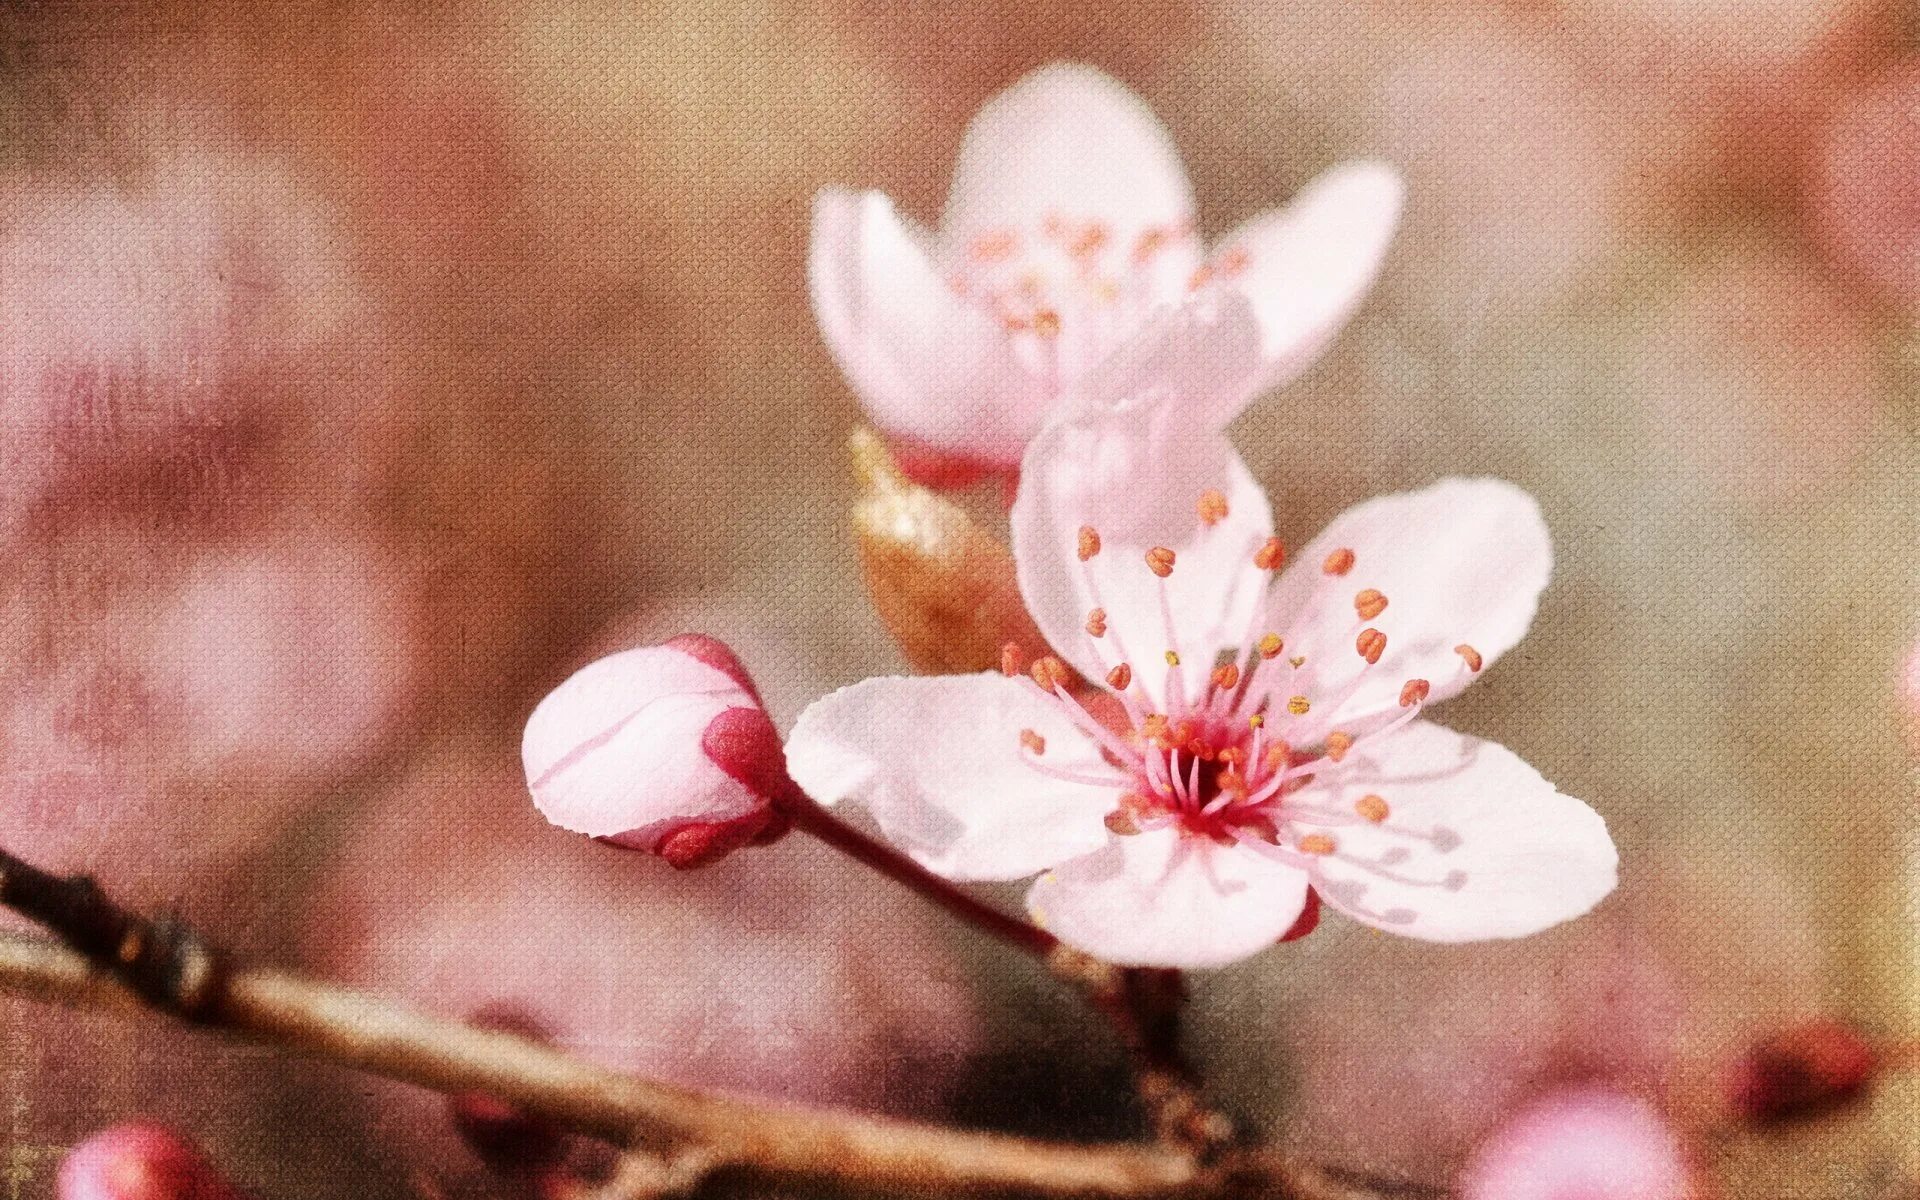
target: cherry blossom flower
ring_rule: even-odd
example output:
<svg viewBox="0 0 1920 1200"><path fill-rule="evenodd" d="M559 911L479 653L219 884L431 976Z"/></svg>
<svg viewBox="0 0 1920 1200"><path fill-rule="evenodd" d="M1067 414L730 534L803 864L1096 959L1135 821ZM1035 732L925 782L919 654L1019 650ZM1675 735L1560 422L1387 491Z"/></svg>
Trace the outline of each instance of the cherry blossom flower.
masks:
<svg viewBox="0 0 1920 1200"><path fill-rule="evenodd" d="M809 274L815 312L827 344L875 423L897 440L903 464L931 483L954 478L951 468L1008 469L1075 382L1166 314L1202 295L1230 291L1246 297L1258 321L1262 361L1236 396L1219 398L1229 417L1254 395L1298 376L1326 344L1371 284L1398 220L1403 188L1395 171L1379 162L1355 162L1336 167L1309 184L1289 207L1251 217L1206 255L1195 233L1192 192L1167 132L1140 100L1115 80L1087 66L1056 64L1035 71L984 105L965 136L939 232L932 236L903 219L883 194L829 187L816 200Z"/></svg>
<svg viewBox="0 0 1920 1200"><path fill-rule="evenodd" d="M1683 1146L1668 1123L1648 1103L1609 1089L1586 1087L1549 1095L1521 1111L1477 1153L1460 1180L1459 1194L1467 1200L1582 1200L1602 1196L1620 1200L1684 1200L1695 1195Z"/></svg>
<svg viewBox="0 0 1920 1200"><path fill-rule="evenodd" d="M546 697L530 716L523 739L523 762L536 807L555 825L618 845L659 854L675 867L703 866L746 844L778 837L785 828L771 801L787 784L778 736L748 675L728 648L713 639L688 633L660 645L623 651L589 663Z"/></svg>
<svg viewBox="0 0 1920 1200"><path fill-rule="evenodd" d="M1074 417L1051 426L1029 446L1012 515L1013 545L1024 600L1057 654L985 675L870 679L819 700L800 717L787 746L793 779L821 803L862 800L887 836L933 870L960 881L1039 877L1027 899L1034 917L1070 944L1120 964L1212 967L1252 954L1286 934L1316 894L1337 911L1384 930L1441 943L1526 935L1586 912L1614 887L1616 855L1602 820L1503 747L1421 720L1426 705L1457 693L1524 635L1550 571L1550 540L1534 500L1503 481L1458 478L1349 509L1287 565L1265 495L1205 413L1263 367L1262 334L1248 305L1234 298L1194 309L1096 374Z"/></svg>

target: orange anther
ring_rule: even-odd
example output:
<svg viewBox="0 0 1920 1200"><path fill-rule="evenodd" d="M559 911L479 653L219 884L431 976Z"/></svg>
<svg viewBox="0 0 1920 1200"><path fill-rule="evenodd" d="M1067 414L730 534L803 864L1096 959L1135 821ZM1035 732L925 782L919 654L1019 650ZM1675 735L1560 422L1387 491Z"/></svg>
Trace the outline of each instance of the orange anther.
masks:
<svg viewBox="0 0 1920 1200"><path fill-rule="evenodd" d="M1100 552L1101 546L1101 540L1097 531L1092 526L1082 526L1078 533L1077 552L1079 560L1084 562L1089 560Z"/></svg>
<svg viewBox="0 0 1920 1200"><path fill-rule="evenodd" d="M1284 648L1284 643L1278 634L1270 632L1262 636L1257 645L1258 650L1262 658L1266 660L1271 660L1279 656Z"/></svg>
<svg viewBox="0 0 1920 1200"><path fill-rule="evenodd" d="M1371 665L1378 663L1387 645L1386 635L1379 630L1369 627L1361 632L1356 639L1356 649L1359 655Z"/></svg>
<svg viewBox="0 0 1920 1200"><path fill-rule="evenodd" d="M1168 718L1162 714L1154 713L1146 716L1140 728L1141 733L1144 738L1151 741L1165 741L1168 731Z"/></svg>
<svg viewBox="0 0 1920 1200"><path fill-rule="evenodd" d="M1388 607L1387 596L1375 589L1368 588L1357 593L1354 600L1354 608L1362 620L1372 620Z"/></svg>
<svg viewBox="0 0 1920 1200"><path fill-rule="evenodd" d="M1012 256L1017 246L1017 236L1014 231L1003 229L983 234L974 239L969 248L969 254L974 260L985 263L1005 261Z"/></svg>
<svg viewBox="0 0 1920 1200"><path fill-rule="evenodd" d="M1298 844L1298 849L1303 853L1319 856L1330 855L1336 852L1337 844L1329 834L1315 833L1303 837Z"/></svg>
<svg viewBox="0 0 1920 1200"><path fill-rule="evenodd" d="M1356 557L1353 550L1343 547L1330 552L1323 561L1322 569L1325 574L1333 576L1345 576L1355 564Z"/></svg>
<svg viewBox="0 0 1920 1200"><path fill-rule="evenodd" d="M1454 647L1455 651L1464 661L1470 671L1477 673L1482 669L1484 662L1482 655L1471 645L1463 643Z"/></svg>
<svg viewBox="0 0 1920 1200"><path fill-rule="evenodd" d="M1034 681L1044 690L1050 693L1064 686L1070 677L1068 669L1061 659L1048 655L1035 660L1030 668L1030 674Z"/></svg>
<svg viewBox="0 0 1920 1200"><path fill-rule="evenodd" d="M1085 625L1085 629L1088 635L1094 638L1102 638L1107 631L1107 615L1103 608L1096 607L1089 612Z"/></svg>
<svg viewBox="0 0 1920 1200"><path fill-rule="evenodd" d="M1354 804L1354 811L1365 820L1377 824L1385 821L1390 814L1390 809L1384 798L1376 794L1368 794L1359 798Z"/></svg>
<svg viewBox="0 0 1920 1200"><path fill-rule="evenodd" d="M1148 550L1145 555L1145 560L1153 574L1161 578L1169 577L1175 567L1176 555L1172 549L1162 546L1157 546Z"/></svg>
<svg viewBox="0 0 1920 1200"><path fill-rule="evenodd" d="M1253 563L1257 568L1269 571L1277 571L1285 562L1285 550L1282 541L1277 537L1270 537L1254 552Z"/></svg>
<svg viewBox="0 0 1920 1200"><path fill-rule="evenodd" d="M1422 679L1409 679L1403 687L1399 699L1400 706L1407 707L1425 700L1430 693L1431 687L1429 681Z"/></svg>
<svg viewBox="0 0 1920 1200"><path fill-rule="evenodd" d="M1269 745L1262 755L1262 766L1269 771L1278 770L1286 764L1291 754L1290 748L1286 742L1276 742Z"/></svg>
<svg viewBox="0 0 1920 1200"><path fill-rule="evenodd" d="M1224 494L1216 489L1207 489L1200 494L1196 507L1199 518L1208 527L1215 526L1229 515L1228 503Z"/></svg>
<svg viewBox="0 0 1920 1200"><path fill-rule="evenodd" d="M1112 669L1106 676L1106 680L1110 687L1119 692L1126 692L1132 681L1132 669L1129 664L1123 662Z"/></svg>
<svg viewBox="0 0 1920 1200"><path fill-rule="evenodd" d="M1353 744L1354 740L1350 734L1344 732L1336 731L1328 734L1325 743L1325 752L1328 759L1336 763L1341 761Z"/></svg>
<svg viewBox="0 0 1920 1200"><path fill-rule="evenodd" d="M1096 254L1109 240L1110 232L1105 225L1096 222L1085 225L1067 249L1069 255L1076 258L1083 258Z"/></svg>
<svg viewBox="0 0 1920 1200"><path fill-rule="evenodd" d="M1051 309L1040 309L1033 314L1032 325L1034 332L1041 337L1052 338L1060 333L1061 319L1058 313Z"/></svg>
<svg viewBox="0 0 1920 1200"><path fill-rule="evenodd" d="M1212 681L1215 686L1222 691L1230 691L1237 687L1240 677L1240 668L1231 662L1215 668L1212 674Z"/></svg>
<svg viewBox="0 0 1920 1200"><path fill-rule="evenodd" d="M1024 656L1018 643L1010 641L1003 645L1001 652L1001 672L1008 677L1016 677L1022 673Z"/></svg>
<svg viewBox="0 0 1920 1200"><path fill-rule="evenodd" d="M1141 833L1140 827L1134 814L1123 807L1108 812L1103 819L1106 828L1112 833L1118 836L1132 836Z"/></svg>
<svg viewBox="0 0 1920 1200"><path fill-rule="evenodd" d="M1045 754L1046 742L1043 736L1031 728L1023 728L1019 735L1020 744L1028 751L1036 755Z"/></svg>

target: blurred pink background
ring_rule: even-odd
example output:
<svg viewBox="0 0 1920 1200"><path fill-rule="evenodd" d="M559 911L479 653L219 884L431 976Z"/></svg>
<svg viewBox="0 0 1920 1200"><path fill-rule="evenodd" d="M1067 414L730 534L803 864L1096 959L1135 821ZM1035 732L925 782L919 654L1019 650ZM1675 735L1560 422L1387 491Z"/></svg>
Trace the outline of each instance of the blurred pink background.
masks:
<svg viewBox="0 0 1920 1200"><path fill-rule="evenodd" d="M520 1000L582 1054L692 1082L1068 1136L1119 1135L1131 1120L1116 1049L1058 988L797 838L690 877L566 837L531 813L516 765L520 724L543 693L592 654L697 628L733 642L783 725L820 692L902 665L866 604L847 528L846 434L861 415L815 334L802 276L812 195L831 182L883 188L931 219L971 111L1023 71L1059 57L1093 62L1141 91L1186 155L1207 236L1275 203L1334 161L1379 155L1406 172L1410 205L1380 287L1319 367L1255 407L1236 432L1294 544L1351 501L1459 472L1504 474L1542 498L1559 564L1532 637L1447 720L1506 743L1607 816L1623 852L1623 885L1593 918L1521 944L1422 947L1341 925L1198 982L1193 1035L1222 1100L1281 1140L1334 1162L1437 1184L1452 1179L1510 1116L1565 1087L1616 1088L1701 1129L1715 1071L1760 1029L1834 1012L1897 1039L1920 1031L1920 849L1913 830L1920 577L1920 69L1914 13L1891 0L1047 4L623 6L504 1L467 6L0 4L0 845L54 867L93 870L129 900L179 906L231 944L451 1010ZM0 1141L8 1196L48 1196L61 1151L95 1128L145 1113L178 1122L262 1196L497 1194L425 1098L261 1051L0 1000ZM1718 1137L1710 1163L1726 1194L1842 1196L1920 1169L1913 1087L1896 1081L1869 1104L1784 1134Z"/></svg>

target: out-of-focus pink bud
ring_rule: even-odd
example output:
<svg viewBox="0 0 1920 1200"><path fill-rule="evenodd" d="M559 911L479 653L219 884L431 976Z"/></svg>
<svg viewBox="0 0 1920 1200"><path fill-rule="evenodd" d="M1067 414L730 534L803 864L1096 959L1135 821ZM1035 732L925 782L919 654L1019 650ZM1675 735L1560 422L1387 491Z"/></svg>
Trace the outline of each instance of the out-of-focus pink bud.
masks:
<svg viewBox="0 0 1920 1200"><path fill-rule="evenodd" d="M485 1092L465 1092L450 1096L447 1103L453 1124L469 1148L490 1167L504 1173L526 1175L541 1173L561 1163L567 1155L566 1137L547 1122L529 1116L507 1102ZM470 1019L475 1026L517 1034L543 1042L552 1040L552 1030L524 1009L511 1003L493 1002L475 1011Z"/></svg>
<svg viewBox="0 0 1920 1200"><path fill-rule="evenodd" d="M244 1195L227 1182L209 1160L193 1144L162 1125L148 1122L131 1122L101 1131L74 1147L63 1160L57 1175L57 1200L244 1200Z"/></svg>
<svg viewBox="0 0 1920 1200"><path fill-rule="evenodd" d="M1680 1141L1663 1117L1648 1103L1608 1088L1581 1088L1548 1095L1518 1112L1478 1151L1462 1175L1458 1190L1463 1200L1643 1200L1686 1200L1697 1195Z"/></svg>
<svg viewBox="0 0 1920 1200"><path fill-rule="evenodd" d="M705 865L746 844L768 842L785 832L785 821L772 802L791 788L780 740L749 676L726 645L704 635L686 634L660 645L619 652L585 666L545 698L528 720L522 747L526 775L536 806L554 825L629 848L654 852L679 869Z"/></svg>
<svg viewBox="0 0 1920 1200"><path fill-rule="evenodd" d="M1768 1125L1810 1117L1835 1109L1865 1094L1880 1065L1880 1055L1856 1029L1832 1019L1816 1019L1771 1033L1759 1040L1731 1065L1724 1080L1727 1106L1736 1117L1755 1124Z"/></svg>

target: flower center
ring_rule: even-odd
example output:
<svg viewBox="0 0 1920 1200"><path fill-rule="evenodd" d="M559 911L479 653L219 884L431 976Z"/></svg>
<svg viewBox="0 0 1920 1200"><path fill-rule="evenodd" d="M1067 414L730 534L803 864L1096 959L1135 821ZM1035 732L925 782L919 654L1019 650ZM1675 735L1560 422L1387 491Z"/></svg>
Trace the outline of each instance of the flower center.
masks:
<svg viewBox="0 0 1920 1200"><path fill-rule="evenodd" d="M1033 225L995 227L968 238L950 262L950 287L999 321L1013 338L1015 351L1033 374L1055 381L1088 368L1147 316L1157 296L1152 281L1168 252L1194 238L1190 221L1145 227L1129 238L1119 235L1108 222L1054 214Z"/></svg>

